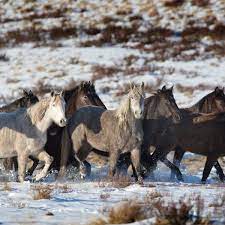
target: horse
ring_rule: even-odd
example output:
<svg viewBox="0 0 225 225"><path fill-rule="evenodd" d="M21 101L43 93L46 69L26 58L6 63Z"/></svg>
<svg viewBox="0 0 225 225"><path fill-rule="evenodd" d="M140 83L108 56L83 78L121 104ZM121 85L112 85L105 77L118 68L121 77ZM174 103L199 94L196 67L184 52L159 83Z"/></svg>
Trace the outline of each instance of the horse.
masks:
<svg viewBox="0 0 225 225"><path fill-rule="evenodd" d="M28 93L28 91L24 89L23 92L23 96L20 98L16 100L11 103L4 106L0 107L0 112L10 112L15 111L19 108L23 108L24 107L26 108L32 105L37 102L38 102L38 99L36 95L35 96L31 90Z"/></svg>
<svg viewBox="0 0 225 225"><path fill-rule="evenodd" d="M91 150L94 148L105 151L109 154L109 176L111 177L115 175L116 171L116 164L120 155L130 152L134 173L136 180L141 180L140 167L140 149L143 138L142 122L144 106L144 83L140 86L142 87L132 86L127 96L117 109L113 110L107 110L99 107L89 106L80 108L68 121L68 124L64 130L63 133L61 157L60 170L59 177L63 176L65 173L68 155L68 151L72 146L76 159L79 161L81 170L82 171L84 167L83 162L87 157Z"/></svg>
<svg viewBox="0 0 225 225"><path fill-rule="evenodd" d="M150 151L150 147L154 146L156 142L158 135L164 132L169 125L175 123L179 123L182 117L182 115L175 101L173 94L173 87L167 90L166 86L163 86L162 89L158 89L153 95L149 97L144 100L143 128L144 135L143 140L141 147L141 164L143 167L142 175L146 177L145 170L150 171L156 166L152 159ZM121 168L122 164L126 164L130 171L130 168L131 162L129 154L120 156L118 167ZM162 159L163 162L177 174L178 179L182 180L182 175L179 169L166 159ZM95 153L100 154L104 156L109 156L108 152L103 154L99 151L94 150Z"/></svg>
<svg viewBox="0 0 225 225"><path fill-rule="evenodd" d="M83 82L80 84L71 89L67 90L64 91L64 97L66 104L66 117L68 118L80 108L84 106L91 105L98 106L103 108L106 109L105 105L103 103L96 92L94 84L89 81L90 82ZM61 144L62 132L64 128L60 127L55 124L54 124L48 129L47 136L47 141L44 148L47 153L54 158L53 162L50 167L49 169L51 169L59 171L60 164L61 148ZM34 163L32 167L28 170L28 175L32 175L33 171L34 171L38 164L38 163L39 162L34 159ZM75 166L79 166L78 162L74 159L73 155L70 155L68 164L72 164ZM85 161L86 166L90 168L90 167L89 163Z"/></svg>
<svg viewBox="0 0 225 225"><path fill-rule="evenodd" d="M173 87L168 89L164 86L156 91L153 95L145 99L144 108L144 113L143 126L144 136L142 146L141 163L148 172L152 170L156 167L154 160L155 160L151 155L150 151L150 147L154 146L154 147L158 148L158 144L160 137L171 124L176 124L180 122L182 118L182 115L177 105L173 95ZM168 166L176 175L179 180L183 180L180 170L169 161L165 158L160 158L158 159Z"/></svg>
<svg viewBox="0 0 225 225"><path fill-rule="evenodd" d="M0 158L4 158L18 156L18 181L23 182L24 180L27 161L30 155L35 157L46 163L43 169L40 173L36 175L35 179L38 181L46 176L48 170L53 160L43 149L44 146L47 140L47 130L51 125L54 122L62 127L66 125L65 108L65 102L62 96L62 93L59 94L52 92L50 97L41 99L40 101L33 105L27 108L22 108L17 110L13 112L5 113L0 113Z"/></svg>
<svg viewBox="0 0 225 225"><path fill-rule="evenodd" d="M195 113L193 114L204 113L206 114L211 113L216 113L225 112L225 99L224 90L219 88L220 87L216 87L214 91L210 93L205 96L195 104L192 107L188 108L181 109L183 116L184 117L188 117L190 114ZM176 146L173 160L173 164L177 166L178 168L180 167L180 163L185 153L185 149L180 149L182 148ZM215 167L217 171L221 171L222 170L220 165L218 161L217 161L215 165ZM171 173L171 180L174 180L175 175L172 170Z"/></svg>
<svg viewBox="0 0 225 225"><path fill-rule="evenodd" d="M15 111L19 108L25 108L29 107L39 101L36 95L34 95L32 91L28 91L24 89L23 90L23 96L20 98L14 101L13 102L2 107L0 107L0 112L10 112ZM17 170L18 167L17 162L17 158L15 157L12 158L7 158L3 160L3 164L6 171L7 170L13 169L13 164L16 170Z"/></svg>
<svg viewBox="0 0 225 225"><path fill-rule="evenodd" d="M173 142L173 146L178 146L183 149L190 152L202 155L208 157L205 164L201 181L205 183L208 177L213 166L216 168L218 176L223 183L225 180L225 176L221 167L218 162L219 157L225 156L225 141L224 137L225 133L225 113L212 113L207 115L193 115L183 121L179 124L175 125L169 132L166 132L168 137L168 133L174 137ZM159 154L167 154L169 148L165 148L161 153L157 151L156 155ZM171 143L169 147L171 149Z"/></svg>

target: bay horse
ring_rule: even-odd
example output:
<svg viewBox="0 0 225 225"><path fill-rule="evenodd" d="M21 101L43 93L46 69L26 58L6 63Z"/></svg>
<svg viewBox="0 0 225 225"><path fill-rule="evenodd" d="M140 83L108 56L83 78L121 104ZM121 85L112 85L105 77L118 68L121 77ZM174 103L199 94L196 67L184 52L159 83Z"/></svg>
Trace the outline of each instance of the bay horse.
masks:
<svg viewBox="0 0 225 225"><path fill-rule="evenodd" d="M80 108L84 106L90 105L102 107L102 108L106 109L105 105L103 103L96 92L94 84L89 81L90 82L80 82L82 83L69 90L65 90L64 93L64 97L66 104L66 117L69 118ZM61 141L63 129L55 124L54 124L48 129L47 136L47 140L46 144L44 148L48 154L54 158L53 162L51 165L50 169L53 169L59 171L60 166L61 154ZM79 164L76 160L72 153L69 157L68 164L72 164L75 166L79 166ZM38 161L34 159L34 163L32 167L28 170L28 175L32 175L33 171L34 171L38 164ZM89 163L85 161L85 166L90 167Z"/></svg>
<svg viewBox="0 0 225 225"><path fill-rule="evenodd" d="M7 105L0 107L0 112L10 112L15 111L19 108L25 108L29 107L39 101L37 96L33 94L32 90L28 91L24 89L23 90L23 96ZM11 158L9 158L3 159L3 165L6 171L7 170L12 170L14 166L17 171L18 166L17 162L17 158L15 157Z"/></svg>
<svg viewBox="0 0 225 225"><path fill-rule="evenodd" d="M35 179L38 181L46 176L48 169L52 163L52 159L43 149L44 146L47 140L47 130L51 125L54 122L62 127L66 125L65 108L65 102L63 98L61 92L60 94L52 92L50 97L41 99L40 101L33 105L27 108L21 108L13 112L6 113L4 112L0 113L0 158L4 158L18 156L18 181L23 182L24 180L27 161L29 156L31 155L46 163L43 169L40 173L36 175Z"/></svg>
<svg viewBox="0 0 225 225"><path fill-rule="evenodd" d="M157 92L148 98L145 99L144 110L143 129L144 133L144 137L142 145L141 163L148 172L152 170L156 165L154 161L155 159L151 156L150 147L153 146L159 148L158 144L167 144L165 139L165 143L160 143L160 138L164 133L169 125L180 123L182 118L182 114L177 105L173 95L173 87L167 89L165 85L161 89L157 90ZM177 167L164 157L160 157L159 159L174 172L179 180L183 180L182 175L180 171Z"/></svg>
<svg viewBox="0 0 225 225"><path fill-rule="evenodd" d="M210 93L205 96L195 104L192 107L188 108L181 109L183 117L186 117L191 115L189 114L206 113L204 114L212 113L216 113L225 112L225 99L224 90L219 88L220 87L216 87L214 91ZM185 149L181 149L179 146L175 148L175 151L173 160L173 164L177 166L178 168L180 167L180 163L185 153ZM219 171L223 171L218 161L214 165L217 171L217 172L221 174ZM173 180L175 176L175 175L172 170L171 173L171 180Z"/></svg>
<svg viewBox="0 0 225 225"><path fill-rule="evenodd" d="M89 106L80 108L69 120L67 125L63 132L61 158L60 171L60 176L63 176L65 173L69 149L72 147L75 157L80 163L81 171L83 166L84 168L83 162L91 151L94 148L105 151L109 154L109 176L114 176L116 169L116 164L120 155L124 153L130 152L135 178L141 181L140 170L140 149L143 138L142 122L144 106L144 83L140 86L142 87L132 86L127 96L117 109L113 110L107 110L99 107Z"/></svg>
<svg viewBox="0 0 225 225"><path fill-rule="evenodd" d="M171 146L175 147L178 146L183 149L190 152L202 155L207 157L203 172L202 178L201 182L205 183L208 177L213 166L215 166L220 179L223 183L225 181L225 177L223 171L218 162L218 158L225 156L225 141L224 137L225 133L225 113L211 113L213 114L199 115L193 115L183 120L181 123L169 128L165 133L164 137L161 138L161 141L163 141L170 138L170 142L168 141L169 145L163 147L165 148L158 149L153 153L153 157L156 161L160 157L162 157L168 153L171 149Z"/></svg>

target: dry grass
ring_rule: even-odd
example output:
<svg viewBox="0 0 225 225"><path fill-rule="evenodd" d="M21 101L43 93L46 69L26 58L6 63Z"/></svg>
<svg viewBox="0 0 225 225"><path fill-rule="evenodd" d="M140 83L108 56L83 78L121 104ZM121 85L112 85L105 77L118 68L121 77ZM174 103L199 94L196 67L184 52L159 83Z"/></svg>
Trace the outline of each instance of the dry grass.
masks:
<svg viewBox="0 0 225 225"><path fill-rule="evenodd" d="M101 187L109 187L120 188L124 188L132 184L132 181L130 177L126 175L127 176L120 174L118 175L116 175L112 178L109 177L103 178L102 179L98 181L98 186Z"/></svg>
<svg viewBox="0 0 225 225"><path fill-rule="evenodd" d="M130 201L123 203L115 207L108 209L108 215L106 219L102 218L101 218L91 221L90 225L97 225L116 224L124 224L131 223L145 219L144 213L142 211L142 206L139 202L133 201Z"/></svg>
<svg viewBox="0 0 225 225"><path fill-rule="evenodd" d="M49 199L51 199L51 195L54 189L54 186L48 185L35 185L31 187L31 189L33 193L33 200Z"/></svg>
<svg viewBox="0 0 225 225"><path fill-rule="evenodd" d="M92 77L92 81L97 81L95 80L101 79L106 77L110 77L122 71L119 67L115 66L108 66L98 65L94 65L92 68L93 75Z"/></svg>
<svg viewBox="0 0 225 225"><path fill-rule="evenodd" d="M106 199L110 198L110 194L108 193L103 193L101 194L100 195L100 199L103 200L108 200Z"/></svg>
<svg viewBox="0 0 225 225"><path fill-rule="evenodd" d="M11 187L10 183L6 182L4 182L3 187L2 186L1 191L12 191L12 187Z"/></svg>
<svg viewBox="0 0 225 225"><path fill-rule="evenodd" d="M204 203L202 199L198 196L194 199L194 203L190 200L185 200L185 198L180 199L178 202L171 201L167 203L163 202L159 197L155 198L151 198L149 194L143 201L132 200L115 206L110 209L104 209L104 212L107 212L105 217L101 217L94 220L89 224L94 225L119 224L131 223L149 218L156 218L154 225L212 225L208 217L203 217L204 207ZM195 211L196 216L193 216L193 211Z"/></svg>
<svg viewBox="0 0 225 225"><path fill-rule="evenodd" d="M208 90L216 88L215 87L211 85L206 85L202 84L195 86L185 86L181 84L177 84L176 87L177 90L182 93L187 93L185 94L191 95L193 94L195 90L201 91Z"/></svg>
<svg viewBox="0 0 225 225"><path fill-rule="evenodd" d="M58 91L65 90L69 90L73 88L77 85L79 84L74 80L72 78L68 83L68 84L62 87L63 86L59 86L48 84L50 83L46 84L47 83L43 81L45 80L40 80L35 84L35 88L32 90L36 95L40 95L41 96L51 92L53 90Z"/></svg>

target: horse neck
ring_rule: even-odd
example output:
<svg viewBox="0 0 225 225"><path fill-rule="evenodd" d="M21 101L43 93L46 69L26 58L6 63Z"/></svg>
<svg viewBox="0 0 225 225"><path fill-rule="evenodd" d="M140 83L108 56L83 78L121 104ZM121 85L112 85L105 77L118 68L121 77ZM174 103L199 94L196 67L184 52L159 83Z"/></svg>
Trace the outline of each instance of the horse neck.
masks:
<svg viewBox="0 0 225 225"><path fill-rule="evenodd" d="M52 120L49 116L49 112L48 105L46 111L44 113L43 117L40 119L31 119L34 118L39 110L40 105L40 103L41 105L43 100L28 108L27 113L29 116L31 120L33 125L42 133L46 133L48 128L50 127L53 121Z"/></svg>
<svg viewBox="0 0 225 225"><path fill-rule="evenodd" d="M9 112L15 110L19 107L21 107L21 104L23 100L23 96L22 98L16 100L6 105L1 107L0 110L1 111Z"/></svg>
<svg viewBox="0 0 225 225"><path fill-rule="evenodd" d="M191 107L190 108L186 108L187 111L194 113L208 113L212 112L212 101L210 97L211 96L206 96L204 97L199 101Z"/></svg>
<svg viewBox="0 0 225 225"><path fill-rule="evenodd" d="M146 100L146 102L144 112L144 118L149 119L157 119L162 116L159 116L158 105L158 96L152 96L150 97Z"/></svg>

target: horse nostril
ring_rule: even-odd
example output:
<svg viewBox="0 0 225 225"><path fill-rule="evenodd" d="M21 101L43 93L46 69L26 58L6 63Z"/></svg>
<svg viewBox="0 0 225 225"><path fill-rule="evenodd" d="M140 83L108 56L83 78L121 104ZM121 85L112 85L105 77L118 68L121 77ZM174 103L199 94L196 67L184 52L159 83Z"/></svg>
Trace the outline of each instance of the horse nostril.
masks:
<svg viewBox="0 0 225 225"><path fill-rule="evenodd" d="M60 124L65 125L66 123L66 119L61 119L60 122Z"/></svg>

